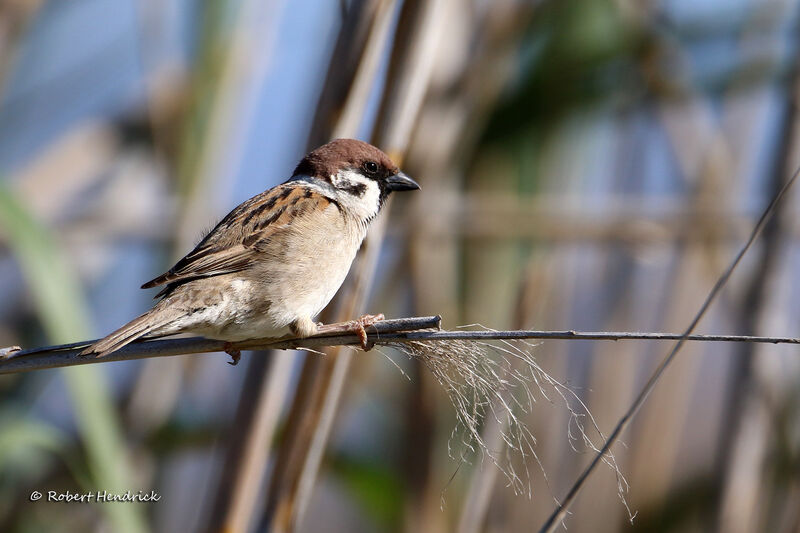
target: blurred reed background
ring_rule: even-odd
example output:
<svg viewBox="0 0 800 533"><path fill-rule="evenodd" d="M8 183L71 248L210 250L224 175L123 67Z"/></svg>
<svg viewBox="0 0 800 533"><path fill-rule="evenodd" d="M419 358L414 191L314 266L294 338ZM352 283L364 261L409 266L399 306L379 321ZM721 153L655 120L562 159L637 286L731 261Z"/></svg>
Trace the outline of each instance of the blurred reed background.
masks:
<svg viewBox="0 0 800 533"><path fill-rule="evenodd" d="M147 308L153 295L137 286L164 270L235 204L283 180L306 150L340 135L370 140L391 154L424 190L395 200L370 236L344 287L323 316L328 321L381 312L390 317L441 313L445 327L476 323L495 328L680 331L755 223L758 213L800 162L798 155L798 2L794 0L578 0L522 1L258 0L2 0L0 9L0 344L28 347L100 336ZM443 390L420 362L386 350L385 356L344 349L321 355L289 352L245 354L239 367L228 367L225 354L176 357L4 376L0 381L0 532L81 531L522 532L538 528L592 455L570 445L569 414L560 402L541 401L527 418L542 467L531 461L532 499L516 495L490 461L460 462L447 454L455 414ZM794 346L688 344L617 447L616 458L631 487L626 499L637 516L631 526L611 469L598 470L582 492L567 523L570 531L800 531L800 359ZM701 325L701 332L797 336L800 295L795 189ZM669 345L651 342L618 343L547 341L533 349L541 367L577 392L607 433ZM144 504L71 504L28 501L32 491L157 491L161 501ZM486 422L486 441L501 448L495 423Z"/></svg>

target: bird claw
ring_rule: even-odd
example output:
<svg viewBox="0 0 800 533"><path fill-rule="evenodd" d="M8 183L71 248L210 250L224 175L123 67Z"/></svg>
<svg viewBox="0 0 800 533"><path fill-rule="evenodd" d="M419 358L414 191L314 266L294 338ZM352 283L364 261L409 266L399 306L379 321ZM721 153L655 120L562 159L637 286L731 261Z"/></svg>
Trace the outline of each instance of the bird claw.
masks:
<svg viewBox="0 0 800 533"><path fill-rule="evenodd" d="M226 342L224 345L224 352L231 356L231 361L228 361L228 364L235 366L238 364L241 357L241 350L233 348L231 342Z"/></svg>
<svg viewBox="0 0 800 533"><path fill-rule="evenodd" d="M384 314L378 314L376 315L362 315L359 319L352 321L353 330L358 336L360 340L360 344L363 351L369 351L374 347L375 342L369 339L365 329L367 327L372 326L376 323L385 319Z"/></svg>

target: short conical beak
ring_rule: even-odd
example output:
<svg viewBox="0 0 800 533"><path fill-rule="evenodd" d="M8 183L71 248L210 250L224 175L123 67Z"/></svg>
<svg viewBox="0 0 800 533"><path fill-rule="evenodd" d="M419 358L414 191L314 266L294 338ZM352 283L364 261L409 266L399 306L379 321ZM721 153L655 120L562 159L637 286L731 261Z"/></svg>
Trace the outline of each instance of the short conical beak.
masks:
<svg viewBox="0 0 800 533"><path fill-rule="evenodd" d="M416 190L420 189L419 184L402 172L398 172L398 173L387 178L386 182L388 190L393 191L397 191Z"/></svg>

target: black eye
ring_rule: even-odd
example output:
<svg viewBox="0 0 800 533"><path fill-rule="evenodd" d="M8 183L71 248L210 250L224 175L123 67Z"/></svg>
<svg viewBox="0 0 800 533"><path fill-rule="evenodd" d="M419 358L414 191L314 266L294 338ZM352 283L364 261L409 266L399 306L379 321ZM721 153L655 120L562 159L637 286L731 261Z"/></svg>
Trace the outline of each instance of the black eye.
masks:
<svg viewBox="0 0 800 533"><path fill-rule="evenodd" d="M378 164L372 161L368 161L363 164L363 166L364 170L368 173L372 174L377 173L378 169Z"/></svg>

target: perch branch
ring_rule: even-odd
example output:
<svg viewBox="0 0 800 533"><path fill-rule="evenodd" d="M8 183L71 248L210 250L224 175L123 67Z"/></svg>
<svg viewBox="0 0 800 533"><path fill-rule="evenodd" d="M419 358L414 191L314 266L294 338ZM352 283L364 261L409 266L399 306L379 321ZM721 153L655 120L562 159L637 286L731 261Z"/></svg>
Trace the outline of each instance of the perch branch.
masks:
<svg viewBox="0 0 800 533"><path fill-rule="evenodd" d="M274 338L256 339L227 344L223 341L213 340L200 337L169 339L148 339L134 342L102 358L78 355L80 351L96 341L93 340L26 350L4 349L0 350L0 354L4 354L4 360L0 360L0 374L20 372L50 368L105 362L132 360L148 358L223 351L227 349L254 350L308 348L343 345L360 344L359 336L352 332L352 323L345 322L321 326L316 335L304 339L294 338ZM436 316L384 320L366 328L367 333L382 345L383 335L406 331L410 331L440 327L441 317Z"/></svg>
<svg viewBox="0 0 800 533"><path fill-rule="evenodd" d="M436 342L458 340L603 340L611 341L632 340L681 340L683 335L675 333L610 332L520 330L508 331L429 331L440 327L440 316L404 318L385 320L367 328L368 337L378 345L423 341ZM0 361L0 374L7 374L75 365L223 351L226 343L199 337L186 338L145 340L132 343L103 358L79 356L78 352L95 341L85 341L76 343L23 350L1 349L0 353L7 353ZM320 333L308 338L258 339L232 343L230 347L243 350L290 349L345 345L360 345L360 338L350 331L348 322L323 326ZM732 335L707 335L693 334L684 339L689 341L722 342L743 342L781 344L800 344L800 338Z"/></svg>

